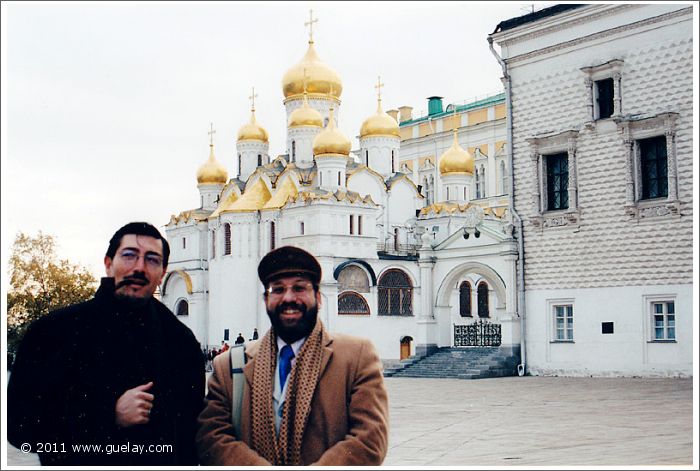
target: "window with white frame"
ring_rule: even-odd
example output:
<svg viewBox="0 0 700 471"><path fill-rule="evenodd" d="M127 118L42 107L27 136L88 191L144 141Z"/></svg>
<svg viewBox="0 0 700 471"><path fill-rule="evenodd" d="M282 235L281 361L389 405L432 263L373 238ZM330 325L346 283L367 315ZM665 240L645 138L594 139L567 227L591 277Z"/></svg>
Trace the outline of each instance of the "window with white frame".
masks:
<svg viewBox="0 0 700 471"><path fill-rule="evenodd" d="M564 226L570 224L579 224L577 171L576 158L578 131L566 131L552 136L536 137L527 139L530 145L530 151L533 173L532 189L533 193L533 214L530 221L535 225L545 227ZM561 210L565 210L564 214L557 212Z"/></svg>
<svg viewBox="0 0 700 471"><path fill-rule="evenodd" d="M676 341L675 318L675 301L651 301L651 323L652 341Z"/></svg>
<svg viewBox="0 0 700 471"><path fill-rule="evenodd" d="M655 116L639 119L619 120L618 129L622 135L625 147L626 193L624 208L628 215L638 219L678 214L680 206L678 199L675 138L678 113L663 113Z"/></svg>
<svg viewBox="0 0 700 471"><path fill-rule="evenodd" d="M507 173L505 161L501 161L500 164L500 194L506 194L508 190L507 187Z"/></svg>
<svg viewBox="0 0 700 471"><path fill-rule="evenodd" d="M598 65L580 68L584 75L584 82L587 93L587 101L588 115L591 121L595 121L612 117L620 116L622 111L622 70L624 65L624 61L617 59Z"/></svg>
<svg viewBox="0 0 700 471"><path fill-rule="evenodd" d="M574 319L573 314L573 304L555 304L552 306L554 322L554 341L574 341L573 328Z"/></svg>

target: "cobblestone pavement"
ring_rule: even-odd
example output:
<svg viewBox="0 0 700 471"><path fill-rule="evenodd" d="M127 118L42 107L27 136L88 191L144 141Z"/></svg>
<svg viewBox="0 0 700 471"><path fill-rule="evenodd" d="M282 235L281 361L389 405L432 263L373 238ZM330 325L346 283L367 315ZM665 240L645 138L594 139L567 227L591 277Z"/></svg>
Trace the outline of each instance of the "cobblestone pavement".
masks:
<svg viewBox="0 0 700 471"><path fill-rule="evenodd" d="M558 466L693 466L693 460L693 379L521 377L475 380L386 378L390 401L390 446L385 465L402 466Z"/></svg>
<svg viewBox="0 0 700 471"><path fill-rule="evenodd" d="M475 380L386 378L390 404L390 446L385 465L396 466L476 466L557 466L665 466L678 465L690 468L693 464L693 416L692 379L513 377ZM8 444L8 465L36 465L36 455L23 455Z"/></svg>

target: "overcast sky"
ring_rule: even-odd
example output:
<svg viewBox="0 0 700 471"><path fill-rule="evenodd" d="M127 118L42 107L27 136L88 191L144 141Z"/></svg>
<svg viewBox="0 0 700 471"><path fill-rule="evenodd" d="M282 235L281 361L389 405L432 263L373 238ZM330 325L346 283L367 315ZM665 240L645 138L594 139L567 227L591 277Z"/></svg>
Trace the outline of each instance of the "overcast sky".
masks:
<svg viewBox="0 0 700 471"><path fill-rule="evenodd" d="M255 85L258 122L269 131L271 157L285 152L285 116L281 80L286 70L300 61L307 49L309 8L315 12L314 39L319 57L338 72L343 82L340 128L352 141L355 150L361 122L375 111L377 75L382 77L384 109L413 106L414 115L427 112L427 96L443 95L445 104L468 101L502 91L500 69L485 40L500 21L527 13L532 4L520 3L405 2L161 3L2 3L2 262L5 281L10 249L17 231L35 235L39 230L57 237L60 257L88 266L98 276L104 275L102 261L109 238L118 227L133 220L147 220L163 230L171 214L196 207L199 202L195 173L208 156L208 123L214 123L216 158L235 176L236 132L249 118L251 87Z"/></svg>

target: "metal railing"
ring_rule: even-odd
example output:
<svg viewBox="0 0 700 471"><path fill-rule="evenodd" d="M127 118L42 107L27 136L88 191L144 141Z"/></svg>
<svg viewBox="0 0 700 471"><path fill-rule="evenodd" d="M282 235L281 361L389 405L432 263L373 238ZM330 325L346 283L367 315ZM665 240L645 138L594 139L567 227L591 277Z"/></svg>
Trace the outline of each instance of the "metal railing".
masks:
<svg viewBox="0 0 700 471"><path fill-rule="evenodd" d="M419 244L395 244L392 242L385 243L377 243L377 251L386 253L391 254L401 255L410 254L414 255L418 253L420 246Z"/></svg>
<svg viewBox="0 0 700 471"><path fill-rule="evenodd" d="M472 324L466 325L454 325L454 347L480 346L500 346L502 341L500 324L495 324L485 320L478 320Z"/></svg>

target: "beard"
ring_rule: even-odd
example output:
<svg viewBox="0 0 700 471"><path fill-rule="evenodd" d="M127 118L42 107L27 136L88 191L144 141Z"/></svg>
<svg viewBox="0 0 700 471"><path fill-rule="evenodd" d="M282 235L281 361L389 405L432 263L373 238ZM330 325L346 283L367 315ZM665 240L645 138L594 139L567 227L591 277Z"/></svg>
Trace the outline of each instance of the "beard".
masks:
<svg viewBox="0 0 700 471"><path fill-rule="evenodd" d="M318 308L317 302L312 306L308 307L302 303L287 302L279 304L274 310L267 309L267 312L276 334L287 343L290 344L300 339L309 335L315 326L317 320ZM292 308L301 312L301 318L292 323L282 320L280 316L287 308Z"/></svg>

